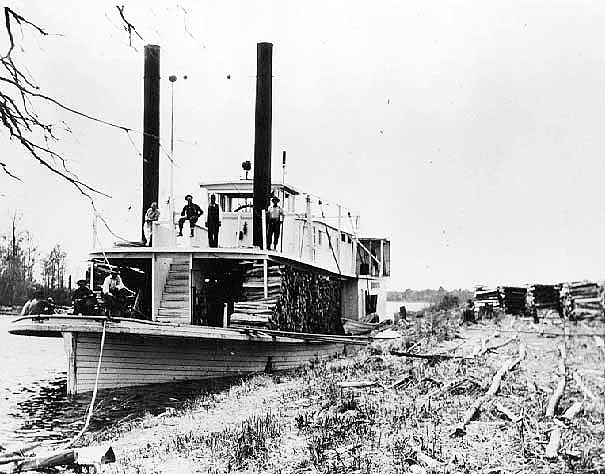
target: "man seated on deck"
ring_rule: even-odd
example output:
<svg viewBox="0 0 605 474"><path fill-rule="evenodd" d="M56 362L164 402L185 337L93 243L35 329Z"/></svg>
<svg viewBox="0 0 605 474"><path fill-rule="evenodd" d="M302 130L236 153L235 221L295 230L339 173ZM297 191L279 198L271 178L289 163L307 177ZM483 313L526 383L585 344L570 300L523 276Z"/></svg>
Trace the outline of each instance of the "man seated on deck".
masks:
<svg viewBox="0 0 605 474"><path fill-rule="evenodd" d="M73 296L74 314L94 315L95 312L96 298L93 292L88 288L86 280L82 279L77 281L78 288L74 291Z"/></svg>
<svg viewBox="0 0 605 474"><path fill-rule="evenodd" d="M193 203L193 196L189 194L185 196L187 203L184 207L181 213L181 217L178 222L179 227L179 231L178 236L182 236L182 232L185 221L189 220L190 230L190 236L193 237L194 235L194 230L196 222L203 213L201 209L197 204Z"/></svg>
<svg viewBox="0 0 605 474"><path fill-rule="evenodd" d="M29 315L46 314L54 314L54 311L50 304L48 300L43 297L43 292L40 290L36 290L33 298L26 302L21 312L21 316Z"/></svg>
<svg viewBox="0 0 605 474"><path fill-rule="evenodd" d="M104 280L102 287L102 296L110 316L120 316L122 312L126 307L127 303L127 296L134 294L134 293L124 285L118 271L113 269L110 274Z"/></svg>

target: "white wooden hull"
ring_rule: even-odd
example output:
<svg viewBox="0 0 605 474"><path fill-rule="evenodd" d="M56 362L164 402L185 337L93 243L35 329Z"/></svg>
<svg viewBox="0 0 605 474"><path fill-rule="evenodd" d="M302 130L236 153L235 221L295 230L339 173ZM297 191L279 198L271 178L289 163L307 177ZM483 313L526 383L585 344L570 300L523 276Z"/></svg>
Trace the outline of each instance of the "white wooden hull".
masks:
<svg viewBox="0 0 605 474"><path fill-rule="evenodd" d="M346 334L358 335L371 333L370 332L379 326L379 323L368 323L360 321L356 321L351 319L346 318L342 318L343 325L345 333Z"/></svg>
<svg viewBox="0 0 605 474"><path fill-rule="evenodd" d="M75 394L93 390L100 353L102 333L106 334L103 349L98 387L102 389L243 375L267 370L276 371L299 367L313 360L322 360L335 357L344 352L345 344L366 342L340 336L300 334L241 328L224 328L158 323L146 321L86 316L55 315L24 316L12 322L8 332L13 334L49 337L64 337L68 365L68 394Z"/></svg>
<svg viewBox="0 0 605 474"><path fill-rule="evenodd" d="M344 344L335 343L329 344L297 342L292 343L196 339L182 339L108 334L105 341L98 384L99 389L134 386L155 383L164 383L242 375L267 370L284 370L299 367L314 359L326 359L335 357L344 352ZM76 340L69 346L74 349L74 370L68 371L68 385L72 393L81 393L93 390L100 350L100 334L75 333L71 336Z"/></svg>

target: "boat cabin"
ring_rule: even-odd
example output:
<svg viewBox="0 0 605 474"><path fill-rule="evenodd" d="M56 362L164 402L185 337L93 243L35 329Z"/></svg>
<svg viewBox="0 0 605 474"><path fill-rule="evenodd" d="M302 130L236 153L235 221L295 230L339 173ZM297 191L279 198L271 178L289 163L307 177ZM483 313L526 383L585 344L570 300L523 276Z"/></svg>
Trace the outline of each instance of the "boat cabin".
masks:
<svg viewBox="0 0 605 474"><path fill-rule="evenodd" d="M118 267L125 285L136 294L130 316L168 323L226 327L233 324L267 326L274 328L312 332L342 332L336 322L343 318L358 320L375 313L385 317L386 307L384 280L390 273L390 242L384 238L358 238L356 231L358 219L338 204L326 203L289 185L275 183L271 187L272 196L279 197L284 214L277 249L267 250L266 237L261 247L253 246L253 184L252 180L234 180L200 184L199 194L193 200L205 211L194 228L194 236L177 237L178 208L172 218L153 223L152 246L123 246L118 243L109 249L98 249L92 254L90 278L92 287L99 292L104 279L113 267ZM217 247L209 247L205 220L206 206L214 194L220 209L221 223ZM267 235L266 218L262 218L263 236ZM312 324L304 318L317 318Z"/></svg>

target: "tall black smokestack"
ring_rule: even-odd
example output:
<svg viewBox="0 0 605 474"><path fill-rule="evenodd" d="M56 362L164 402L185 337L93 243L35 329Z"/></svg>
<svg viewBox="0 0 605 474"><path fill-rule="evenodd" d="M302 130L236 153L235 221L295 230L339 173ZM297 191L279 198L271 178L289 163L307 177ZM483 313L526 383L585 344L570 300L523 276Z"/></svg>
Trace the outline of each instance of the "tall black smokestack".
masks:
<svg viewBox="0 0 605 474"><path fill-rule="evenodd" d="M271 137L272 115L272 51L273 45L269 43L258 43L257 48L257 75L255 121L254 171L253 198L253 245L259 247L263 246L262 213L268 208L271 185Z"/></svg>
<svg viewBox="0 0 605 474"><path fill-rule="evenodd" d="M142 206L143 220L147 209L153 202L158 202L159 190L159 150L160 116L160 47L156 45L146 45L144 49L144 118L143 129L144 133L143 144L143 187Z"/></svg>

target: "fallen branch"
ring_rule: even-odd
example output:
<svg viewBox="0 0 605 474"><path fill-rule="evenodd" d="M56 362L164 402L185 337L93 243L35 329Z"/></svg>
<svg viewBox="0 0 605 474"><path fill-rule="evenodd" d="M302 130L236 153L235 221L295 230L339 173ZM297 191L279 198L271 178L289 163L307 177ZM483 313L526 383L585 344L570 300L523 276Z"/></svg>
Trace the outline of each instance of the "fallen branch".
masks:
<svg viewBox="0 0 605 474"><path fill-rule="evenodd" d="M558 455L558 451L560 447L561 439L561 431L559 427L555 426L550 433L550 438L548 443L545 449L545 457L548 459L556 459Z"/></svg>
<svg viewBox="0 0 605 474"><path fill-rule="evenodd" d="M415 452L417 461L423 463L428 467L432 469L438 469L443 467L443 463L436 460L424 453L422 451L420 446L412 446L413 451Z"/></svg>
<svg viewBox="0 0 605 474"><path fill-rule="evenodd" d="M485 394L477 399L467 410L462 421L457 426L450 436L454 437L463 436L466 432L465 428L470 422L482 405L496 394L500 387L501 382L505 374L510 370L511 370L525 358L525 345L521 344L519 347L519 354L518 358L504 363L494 376L489 388Z"/></svg>
<svg viewBox="0 0 605 474"><path fill-rule="evenodd" d="M75 465L86 466L90 466L111 463L115 462L115 455L112 448L108 446L98 446L94 447L79 448L61 451L24 460L17 464L13 472L40 471L47 470L54 467L61 466L71 466Z"/></svg>
<svg viewBox="0 0 605 474"><path fill-rule="evenodd" d="M442 359L444 360L449 359L464 359L469 358L464 356L459 356L444 354L418 354L407 352L392 350L391 349L390 354L395 356L402 357L439 360Z"/></svg>
<svg viewBox="0 0 605 474"><path fill-rule="evenodd" d="M585 385L579 373L577 371L574 375L574 379L579 388L582 392L585 398L588 398L592 400L592 402L597 403L599 402L599 400L595 394Z"/></svg>
<svg viewBox="0 0 605 474"><path fill-rule="evenodd" d="M582 402L576 402L570 406L561 417L561 418L566 420L569 421L579 414L583 409L583 406Z"/></svg>
<svg viewBox="0 0 605 474"><path fill-rule="evenodd" d="M521 417L516 415L509 409L503 405L497 402L494 406L498 411L504 415L511 421L516 423L517 422L521 419Z"/></svg>
<svg viewBox="0 0 605 474"><path fill-rule="evenodd" d="M566 355L565 346L560 344L559 349L560 354L559 365L559 370L560 374L557 386L550 399L548 405L546 409L546 417L553 418L555 414L555 411L561 398L562 398L565 389L566 383L566 368L565 363Z"/></svg>
<svg viewBox="0 0 605 474"><path fill-rule="evenodd" d="M378 385L380 384L376 381L364 381L352 382L348 382L344 381L346 382L337 382L336 386L343 388L362 388L373 387Z"/></svg>

